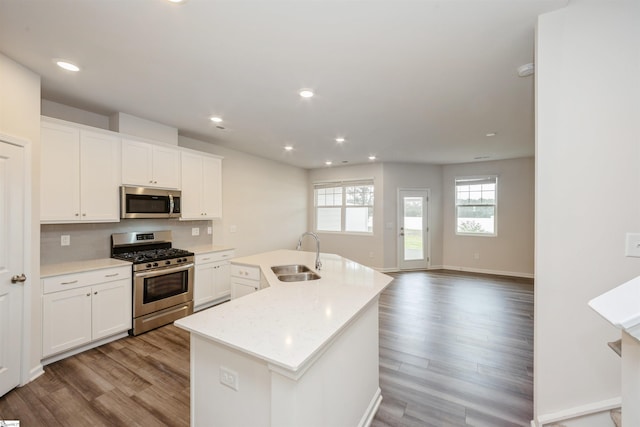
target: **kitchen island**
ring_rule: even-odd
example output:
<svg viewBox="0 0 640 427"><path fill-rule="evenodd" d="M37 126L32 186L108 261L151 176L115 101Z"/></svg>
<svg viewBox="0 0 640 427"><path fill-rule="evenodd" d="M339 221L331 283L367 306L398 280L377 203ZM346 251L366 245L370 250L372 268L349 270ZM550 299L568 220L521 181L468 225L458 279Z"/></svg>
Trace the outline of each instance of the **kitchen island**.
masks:
<svg viewBox="0 0 640 427"><path fill-rule="evenodd" d="M191 332L191 426L365 426L370 424L381 401L378 371L378 296L391 281L391 277L337 255L321 253L322 269L317 272L321 279L299 282L281 282L271 270L271 266L301 264L314 270L316 253L286 250L233 259L234 264L259 267L268 287L256 292L178 320L174 324Z"/></svg>

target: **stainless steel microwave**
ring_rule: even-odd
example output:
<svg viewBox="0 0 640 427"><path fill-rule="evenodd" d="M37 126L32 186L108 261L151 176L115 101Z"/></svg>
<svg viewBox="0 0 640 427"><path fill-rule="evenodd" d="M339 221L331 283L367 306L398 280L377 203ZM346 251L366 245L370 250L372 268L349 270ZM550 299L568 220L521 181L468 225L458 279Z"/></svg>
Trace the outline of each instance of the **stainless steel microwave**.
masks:
<svg viewBox="0 0 640 427"><path fill-rule="evenodd" d="M172 190L143 187L139 187L121 186L121 218L179 218L181 214L180 209L181 203L181 194L180 190Z"/></svg>

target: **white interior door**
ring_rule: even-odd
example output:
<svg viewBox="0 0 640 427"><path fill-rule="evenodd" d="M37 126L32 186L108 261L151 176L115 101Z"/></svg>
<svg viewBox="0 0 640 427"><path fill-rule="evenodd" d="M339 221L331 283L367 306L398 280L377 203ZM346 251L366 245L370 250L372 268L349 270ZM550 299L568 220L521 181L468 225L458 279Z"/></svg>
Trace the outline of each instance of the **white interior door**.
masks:
<svg viewBox="0 0 640 427"><path fill-rule="evenodd" d="M20 383L20 365L22 350L23 285L24 279L23 241L24 225L24 148L7 143L0 136L0 397Z"/></svg>
<svg viewBox="0 0 640 427"><path fill-rule="evenodd" d="M429 189L399 189L398 206L398 221L399 225L398 240L399 258L398 263L399 269L425 269L429 267L429 244L428 213Z"/></svg>

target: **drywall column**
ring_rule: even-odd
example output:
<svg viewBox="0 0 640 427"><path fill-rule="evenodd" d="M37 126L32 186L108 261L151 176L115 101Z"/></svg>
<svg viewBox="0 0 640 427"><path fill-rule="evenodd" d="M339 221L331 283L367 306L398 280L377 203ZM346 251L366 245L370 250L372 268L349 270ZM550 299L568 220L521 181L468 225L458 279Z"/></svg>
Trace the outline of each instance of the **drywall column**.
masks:
<svg viewBox="0 0 640 427"><path fill-rule="evenodd" d="M564 9L540 16L538 24L536 66L537 105L536 110L536 246L534 415L539 425L563 417L607 409L621 395L620 360L605 344L619 338L619 332L600 318L586 305L589 300L638 275L640 271L640 259L624 257L625 232L640 232L640 103L640 25L640 1L601 1L583 0L571 3Z"/></svg>

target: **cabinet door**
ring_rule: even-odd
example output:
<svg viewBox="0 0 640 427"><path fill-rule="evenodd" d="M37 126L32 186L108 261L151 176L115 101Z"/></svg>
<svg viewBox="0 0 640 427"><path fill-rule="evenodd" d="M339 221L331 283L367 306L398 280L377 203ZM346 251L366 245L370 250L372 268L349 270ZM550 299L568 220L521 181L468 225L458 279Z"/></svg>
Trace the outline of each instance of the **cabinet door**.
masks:
<svg viewBox="0 0 640 427"><path fill-rule="evenodd" d="M153 157L151 144L135 141L122 139L122 183L128 185L148 186L153 185L152 172Z"/></svg>
<svg viewBox="0 0 640 427"><path fill-rule="evenodd" d="M215 264L214 273L214 296L216 299L228 297L230 296L231 286L230 265L230 261L223 261Z"/></svg>
<svg viewBox="0 0 640 427"><path fill-rule="evenodd" d="M81 131L80 155L81 221L119 221L119 204L118 191L120 180L120 142L119 137L85 131Z"/></svg>
<svg viewBox="0 0 640 427"><path fill-rule="evenodd" d="M195 271L194 300L194 306L197 307L201 305L215 300L214 291L215 263L210 263L212 262L199 265L196 264Z"/></svg>
<svg viewBox="0 0 640 427"><path fill-rule="evenodd" d="M196 155L189 153L183 153L181 161L182 167L181 215L181 219L192 219L199 220L203 219L202 199L203 187L203 165L202 156Z"/></svg>
<svg viewBox="0 0 640 427"><path fill-rule="evenodd" d="M231 299L235 299L251 293L256 292L259 288L259 282L257 281L251 280L232 277L231 280Z"/></svg>
<svg viewBox="0 0 640 427"><path fill-rule="evenodd" d="M180 152L174 149L157 146L153 148L153 185L158 187L167 188L180 188L180 184L181 178L180 173L181 169L180 160Z"/></svg>
<svg viewBox="0 0 640 427"><path fill-rule="evenodd" d="M203 170L202 209L206 217L210 219L222 217L222 163L221 159L205 157L203 159Z"/></svg>
<svg viewBox="0 0 640 427"><path fill-rule="evenodd" d="M132 286L130 278L96 285L91 288L92 296L91 309L92 307L92 339L95 340L102 338L131 329L132 325Z"/></svg>
<svg viewBox="0 0 640 427"><path fill-rule="evenodd" d="M91 292L88 287L70 290L43 295L43 358L87 343L91 341Z"/></svg>
<svg viewBox="0 0 640 427"><path fill-rule="evenodd" d="M76 221L80 219L80 194L79 167L80 163L79 154L80 133L77 128L51 123L43 122L41 128L41 222L65 222Z"/></svg>

